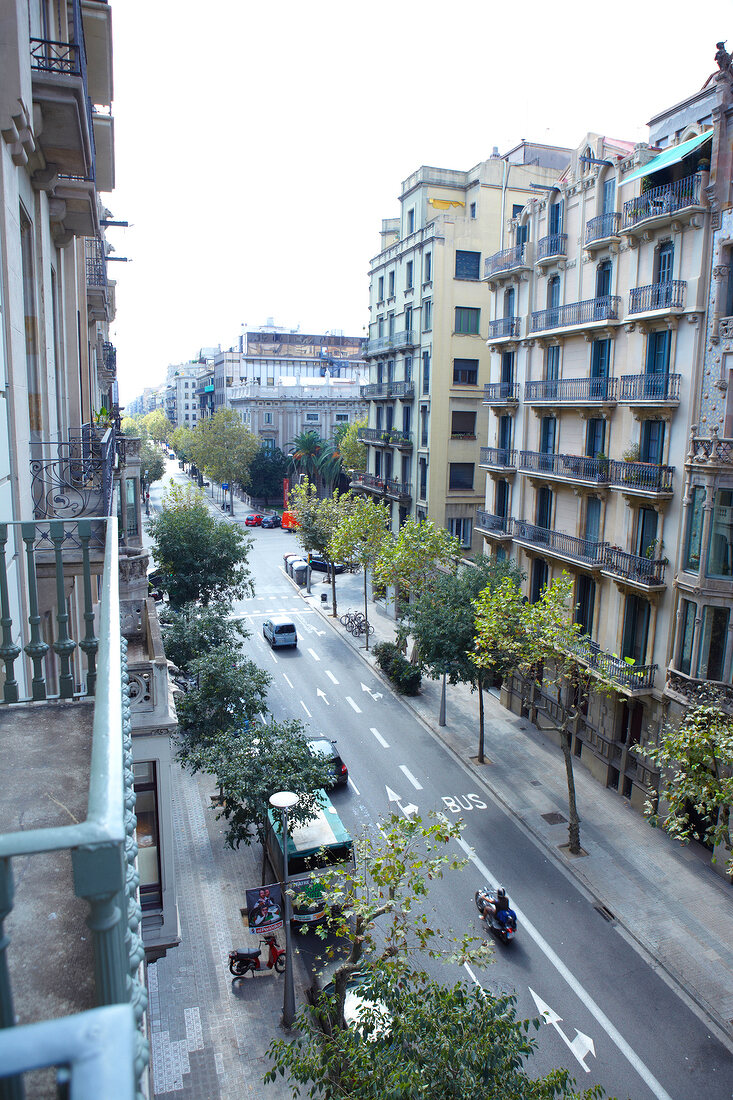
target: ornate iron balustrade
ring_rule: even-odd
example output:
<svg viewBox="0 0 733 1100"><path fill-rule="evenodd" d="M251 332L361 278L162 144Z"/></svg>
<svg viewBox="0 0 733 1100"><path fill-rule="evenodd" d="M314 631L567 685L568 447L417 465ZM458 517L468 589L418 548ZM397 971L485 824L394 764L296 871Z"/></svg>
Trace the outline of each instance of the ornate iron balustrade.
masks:
<svg viewBox="0 0 733 1100"><path fill-rule="evenodd" d="M502 382L490 383L484 385L483 403L492 404L511 402L518 402L520 389L519 383Z"/></svg>
<svg viewBox="0 0 733 1100"><path fill-rule="evenodd" d="M658 665L640 665L630 664L615 654L604 652L597 643L588 638L581 638L575 650L578 657L592 670L597 670L619 685L631 690L651 690Z"/></svg>
<svg viewBox="0 0 733 1100"><path fill-rule="evenodd" d="M618 212L608 212L593 218L588 221L586 228L586 245L607 238L618 235L620 230L621 214Z"/></svg>
<svg viewBox="0 0 733 1100"><path fill-rule="evenodd" d="M408 381L387 382L371 383L360 387L360 393L361 397L374 399L396 397L412 397L414 394L414 381L406 380Z"/></svg>
<svg viewBox="0 0 733 1100"><path fill-rule="evenodd" d="M526 243L517 245L511 248L500 251L485 259L484 270L484 278L488 278L492 275L518 267L525 266L525 253Z"/></svg>
<svg viewBox="0 0 733 1100"><path fill-rule="evenodd" d="M550 401L554 403L589 402L616 402L618 379L606 377L592 377L590 378L542 380L525 382L524 401L529 402Z"/></svg>
<svg viewBox="0 0 733 1100"><path fill-rule="evenodd" d="M107 281L105 255L103 242L98 238L85 238L85 262L87 287L107 288Z"/></svg>
<svg viewBox="0 0 733 1100"><path fill-rule="evenodd" d="M587 565L601 565L604 559L604 554L608 544L582 538L545 528L514 518L512 525L512 534L514 538L536 545L540 545L551 551Z"/></svg>
<svg viewBox="0 0 733 1100"><path fill-rule="evenodd" d="M681 374L642 374L621 377L620 399L622 402L651 401L655 402L679 400L681 378Z"/></svg>
<svg viewBox="0 0 733 1100"><path fill-rule="evenodd" d="M550 308L532 313L530 326L532 333L554 328L584 325L601 321L618 321L621 310L621 300L619 296L606 295L575 303Z"/></svg>
<svg viewBox="0 0 733 1100"><path fill-rule="evenodd" d="M412 447L413 443L410 434L407 432L393 428L387 433L388 437L388 441L390 445L401 447Z"/></svg>
<svg viewBox="0 0 733 1100"><path fill-rule="evenodd" d="M480 447L480 466L491 466L503 468L512 468L516 467L516 451L509 448Z"/></svg>
<svg viewBox="0 0 733 1100"><path fill-rule="evenodd" d="M490 321L489 326L489 339L512 338L518 338L520 334L521 322L521 318L517 317L506 317Z"/></svg>
<svg viewBox="0 0 733 1100"><path fill-rule="evenodd" d="M604 484L609 481L611 463L607 458L525 451L520 451L519 468L525 471L586 482Z"/></svg>
<svg viewBox="0 0 733 1100"><path fill-rule="evenodd" d="M382 478L364 471L357 471L355 474L354 483L362 486L370 490L381 492L386 495L397 497L411 497L411 491L410 485L391 478Z"/></svg>
<svg viewBox="0 0 733 1100"><path fill-rule="evenodd" d="M110 342L106 341L102 343L103 362L105 370L116 374L116 347Z"/></svg>
<svg viewBox="0 0 733 1100"><path fill-rule="evenodd" d="M376 444L386 444L389 440L389 432L380 428L360 428L357 433L357 437L360 442Z"/></svg>
<svg viewBox="0 0 733 1100"><path fill-rule="evenodd" d="M700 205L701 178L698 173L673 183L650 189L639 196L624 203L623 212L623 229L630 228L649 218L667 214L672 214L688 207Z"/></svg>
<svg viewBox="0 0 733 1100"><path fill-rule="evenodd" d="M684 308L684 304L687 282L680 280L673 280L662 283L657 283L642 287L632 288L630 292L630 299L629 314L665 309L680 310Z"/></svg>
<svg viewBox="0 0 733 1100"><path fill-rule="evenodd" d="M31 67L33 71L47 72L73 76L81 75L80 47L76 43L37 38L30 38Z"/></svg>
<svg viewBox="0 0 733 1100"><path fill-rule="evenodd" d="M665 561L659 560L625 552L616 547L608 546L605 553L604 567L610 572L625 579L652 587L663 585L666 565Z"/></svg>
<svg viewBox="0 0 733 1100"><path fill-rule="evenodd" d="M536 262L556 256L565 256L567 252L567 234L563 233L552 233L540 239L537 244L537 249Z"/></svg>
<svg viewBox="0 0 733 1100"><path fill-rule="evenodd" d="M611 484L618 487L654 492L671 493L673 489L673 481L674 467L642 462L629 462L613 460L609 462L610 470L609 480Z"/></svg>
<svg viewBox="0 0 733 1100"><path fill-rule="evenodd" d="M476 513L476 518L474 526L478 529L493 533L511 535L511 526L512 522L511 517L497 515L484 510L478 509Z"/></svg>
<svg viewBox="0 0 733 1100"><path fill-rule="evenodd" d="M402 330L395 333L391 339L391 347L396 349L404 347L411 347L416 343L413 330Z"/></svg>
<svg viewBox="0 0 733 1100"><path fill-rule="evenodd" d="M368 341L366 349L366 354L373 354L386 349L389 347L388 340L390 339L386 336L380 336Z"/></svg>
<svg viewBox="0 0 733 1100"><path fill-rule="evenodd" d="M391 386L391 396L402 398L410 398L414 396L414 382L410 380L405 380L392 383Z"/></svg>
<svg viewBox="0 0 733 1100"><path fill-rule="evenodd" d="M114 428L109 427L101 440L92 425L84 425L75 439L71 431L69 442L42 442L38 446L43 452L42 457L32 458L30 462L32 502L36 519L74 519L84 516L109 515L112 497L113 474L116 449Z"/></svg>
<svg viewBox="0 0 733 1100"><path fill-rule="evenodd" d="M733 687L723 682L704 679L698 679L687 675L675 669L667 668L667 689L691 703L698 701L701 690L715 690L721 702L722 707L729 713L733 713Z"/></svg>

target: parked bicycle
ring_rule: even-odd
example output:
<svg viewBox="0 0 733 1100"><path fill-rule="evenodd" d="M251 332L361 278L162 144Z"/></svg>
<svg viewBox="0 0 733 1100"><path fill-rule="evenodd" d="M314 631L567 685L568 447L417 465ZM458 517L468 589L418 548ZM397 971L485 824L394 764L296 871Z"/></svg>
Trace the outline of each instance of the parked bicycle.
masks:
<svg viewBox="0 0 733 1100"><path fill-rule="evenodd" d="M355 638L365 634L370 637L374 632L374 627L369 623L367 619L362 617L360 621L355 622L346 628Z"/></svg>
<svg viewBox="0 0 733 1100"><path fill-rule="evenodd" d="M340 623L348 629L353 622L365 620L364 614L359 611L348 610L346 613L340 616Z"/></svg>

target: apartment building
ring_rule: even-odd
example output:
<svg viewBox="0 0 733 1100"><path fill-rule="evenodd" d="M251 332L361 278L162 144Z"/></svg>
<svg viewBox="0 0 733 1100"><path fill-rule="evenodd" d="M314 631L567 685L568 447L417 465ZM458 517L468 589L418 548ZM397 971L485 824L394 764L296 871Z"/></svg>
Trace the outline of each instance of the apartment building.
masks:
<svg viewBox="0 0 733 1100"><path fill-rule="evenodd" d="M489 357L486 347L489 299L481 274L485 256L503 248L508 226L537 188L551 184L569 162L570 150L523 142L504 156L494 155L466 172L423 166L402 183L399 217L382 222L381 249L370 265L370 322L366 357L371 375L362 392L369 402L369 425L360 435L368 450L367 468L356 475L353 486L383 499L390 506L394 530L410 515L435 521L459 537L467 554L483 549L483 538L473 530L476 508L484 500L485 474L479 463L480 446L488 428L488 411L482 402L484 384L489 381Z"/></svg>
<svg viewBox="0 0 733 1100"><path fill-rule="evenodd" d="M489 434L480 461L488 476L485 505L475 517L487 551L515 557L527 576L527 597L535 601L544 585L565 571L573 578L577 620L589 638L583 659L610 677L617 689L612 698L594 696L573 737L574 753L599 781L640 808L659 775L633 749L657 736L670 708L671 697L665 674L676 649L689 677L694 634L697 674L723 680L725 664L718 649L712 665L709 648L722 629L722 610L691 610L679 598L682 536L687 526L693 533L689 560L702 553L702 519L705 507L717 516L716 478L700 489L689 456L692 425L698 422L705 342L711 254L710 170L716 85L710 82L701 92L652 121L651 143L638 145L587 133L555 184L526 203L512 223L507 249L486 258L484 276L491 294L491 378L482 398L490 413ZM505 702L519 710L519 684L505 685Z"/></svg>
<svg viewBox="0 0 733 1100"><path fill-rule="evenodd" d="M317 432L322 439L332 439L336 430L343 425L366 417L368 405L361 395L360 383L327 378L313 378L309 384L291 384L265 385L249 382L231 390L230 407L241 416L243 422L261 441L264 446L272 449L279 448L286 452L293 440L302 432L311 430Z"/></svg>
<svg viewBox="0 0 733 1100"><path fill-rule="evenodd" d="M168 367L165 388L164 409L167 419L176 427L196 428L200 413L199 379L203 373L207 373L206 368L196 363L188 363Z"/></svg>
<svg viewBox="0 0 733 1100"><path fill-rule="evenodd" d="M0 738L0 1063L7 1074L63 1064L74 1093L83 1074L89 1094L130 1098L146 1088L147 1041L144 957L155 958L178 941L167 778L175 713L154 607L147 599L147 559L141 541L139 440L119 436L116 403L117 359L108 332L115 311L114 284L108 279L103 225L109 215L99 196L114 187L111 9L102 0L10 0L0 8L0 595L2 610ZM55 1093L49 1076L33 1083L34 1095ZM6 1080L4 1095L21 1096L21 1082Z"/></svg>

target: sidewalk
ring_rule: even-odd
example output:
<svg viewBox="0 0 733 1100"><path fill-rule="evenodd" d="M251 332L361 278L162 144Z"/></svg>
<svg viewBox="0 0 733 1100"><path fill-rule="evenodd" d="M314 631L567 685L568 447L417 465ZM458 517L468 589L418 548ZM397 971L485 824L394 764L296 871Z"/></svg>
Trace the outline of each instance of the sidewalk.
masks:
<svg viewBox="0 0 733 1100"><path fill-rule="evenodd" d="M478 738L478 702L465 684L447 688L446 727L438 727L440 682L424 679L420 695L403 700L458 757L593 897L689 996L718 1027L733 1047L733 888L706 863L699 846L684 847L661 830L655 829L617 793L604 788L578 763L575 774L584 858L563 856L560 846L567 843L567 788L563 758L559 748L528 721L505 709L494 695L485 692L485 754L489 762L481 767L474 763ZM331 616L330 585L316 583L309 601L380 675L370 651L374 642L393 639L394 625L381 604L369 602L369 617L375 629L367 655L363 638L354 639ZM338 611L363 608L363 577L344 574L337 577ZM547 815L561 815L559 824L548 823ZM321 605L320 591L328 592L328 604Z"/></svg>

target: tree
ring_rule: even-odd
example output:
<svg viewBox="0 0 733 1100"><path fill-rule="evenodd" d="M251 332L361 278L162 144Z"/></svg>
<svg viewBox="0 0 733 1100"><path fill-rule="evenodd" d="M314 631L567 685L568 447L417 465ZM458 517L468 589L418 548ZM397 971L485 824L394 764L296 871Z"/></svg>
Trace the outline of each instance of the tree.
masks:
<svg viewBox="0 0 733 1100"><path fill-rule="evenodd" d="M420 593L441 566L455 568L455 562L460 553L460 540L450 534L445 528L437 527L431 520L421 521L409 516L396 535L384 542L374 566L374 577L382 587L392 586L397 590L398 600L405 595L409 599Z"/></svg>
<svg viewBox="0 0 733 1100"><path fill-rule="evenodd" d="M342 469L342 460L338 444L334 441L323 441L317 460L317 470L322 480L324 493L328 494L338 487Z"/></svg>
<svg viewBox="0 0 733 1100"><path fill-rule="evenodd" d="M665 724L659 744L639 746L635 750L640 757L659 765L662 777L662 788L658 795L652 791L645 807L645 812L655 826L661 822L668 834L685 844L694 838L715 847L722 845L731 853L731 806L733 802L733 716L724 708L723 699L716 690L703 686L690 706L685 709L679 721ZM729 855L726 872L733 875L733 856ZM706 821L701 833L698 826L700 817ZM698 821L690 819L693 808ZM660 813L659 802L665 806Z"/></svg>
<svg viewBox="0 0 733 1100"><path fill-rule="evenodd" d="M158 443L166 442L173 430L173 425L170 423L161 409L156 409L144 416L141 422L149 438Z"/></svg>
<svg viewBox="0 0 733 1100"><path fill-rule="evenodd" d="M266 713L267 688L271 681L270 675L226 645L188 662L187 673L196 678L196 685L180 697L177 706L179 724L181 728L179 758L194 771L200 767L201 754L224 735L237 734L254 722L258 715Z"/></svg>
<svg viewBox="0 0 733 1100"><path fill-rule="evenodd" d="M361 419L340 426L336 429L335 438L339 448L342 465L345 470L362 470L366 468L367 460L367 448L358 438L359 430L367 427L368 418Z"/></svg>
<svg viewBox="0 0 733 1100"><path fill-rule="evenodd" d="M385 542L389 537L389 511L386 505L369 497L356 497L345 512L339 517L338 524L330 538L328 552L331 560L356 561L361 565L364 571L364 615L368 619L367 578L367 570L377 560ZM365 636L368 651L368 631Z"/></svg>
<svg viewBox="0 0 733 1100"><path fill-rule="evenodd" d="M160 615L166 655L180 669L185 670L197 658L213 650L226 647L230 650L238 649L242 640L250 636L242 620L231 620L230 615L230 605L222 600L214 600L205 608L194 602L187 603L178 609L170 607L164 609Z"/></svg>
<svg viewBox="0 0 733 1100"><path fill-rule="evenodd" d="M190 429L184 426L179 426L172 433L169 440L170 445L177 455L178 459L186 463L191 462L194 448L194 432Z"/></svg>
<svg viewBox="0 0 733 1100"><path fill-rule="evenodd" d="M319 498L316 487L306 478L302 484L294 487L291 491L289 500L291 509L295 514L300 526L296 530L296 535L306 553L314 552L322 556L332 565L335 559L330 555L330 540L339 523L353 505L354 498L348 494L340 495L337 489L330 497ZM337 608L335 570L331 567L332 601L332 615L337 618Z"/></svg>
<svg viewBox="0 0 733 1100"><path fill-rule="evenodd" d="M260 446L250 465L245 488L251 496L264 499L265 506L269 506L269 498L277 498L283 501L283 481L287 477L289 466L289 460L279 448L269 448Z"/></svg>
<svg viewBox="0 0 733 1100"><path fill-rule="evenodd" d="M131 417L127 416L121 418L120 427L121 431L124 435L136 438L141 438L144 442L147 438L147 434L142 424L142 417Z"/></svg>
<svg viewBox="0 0 733 1100"><path fill-rule="evenodd" d="M293 449L290 456L294 470L298 474L305 474L315 485L317 481L318 465L318 459L323 446L323 441L317 431L311 430L306 430L298 434L290 445Z"/></svg>
<svg viewBox="0 0 733 1100"><path fill-rule="evenodd" d="M230 513L234 515L234 484L247 484L249 469L260 445L258 438L246 428L237 414L232 409L222 408L211 417L200 422L193 434L194 438L191 456L198 467L212 479L223 485L228 483L230 495Z"/></svg>
<svg viewBox="0 0 733 1100"><path fill-rule="evenodd" d="M153 553L173 607L178 608L192 600L207 605L213 598L231 600L251 593L253 588L247 564L251 541L238 526L218 520L211 515L202 493L192 486L180 487L171 482L164 494L162 512L148 523Z"/></svg>
<svg viewBox="0 0 733 1100"><path fill-rule="evenodd" d="M140 474L141 488L144 493L156 481L161 479L165 472L165 462L159 449L149 440L145 440L142 444L140 450Z"/></svg>

